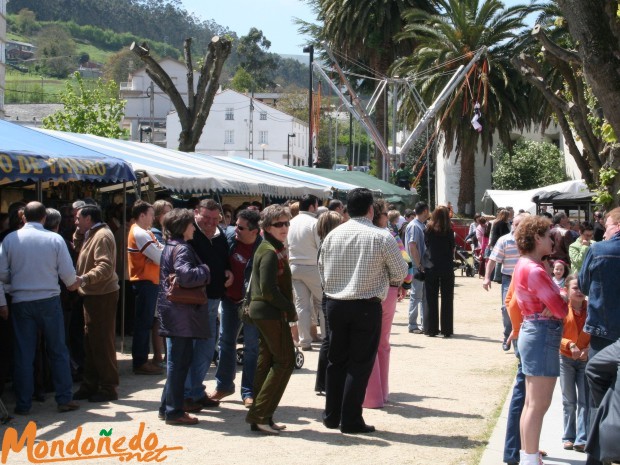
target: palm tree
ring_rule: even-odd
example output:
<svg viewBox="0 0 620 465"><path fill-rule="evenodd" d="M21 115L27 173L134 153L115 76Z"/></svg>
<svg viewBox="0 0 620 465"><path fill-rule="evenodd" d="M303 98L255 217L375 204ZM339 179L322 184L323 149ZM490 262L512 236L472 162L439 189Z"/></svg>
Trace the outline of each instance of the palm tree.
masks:
<svg viewBox="0 0 620 465"><path fill-rule="evenodd" d="M412 52L416 41L409 39L397 41L393 38L397 33L402 32L404 24L402 14L406 9L415 8L428 13L436 12L432 5L432 0L306 0L318 16L319 25L298 21L300 31L313 37L315 47L320 48L321 41L326 41L330 48L340 57L345 58L348 62L340 64L346 69L364 69L365 74L372 72L378 77L386 77L390 67L396 58ZM383 97L376 104L375 124L386 141L387 127L385 113L385 101ZM382 155L376 152L377 167L376 171L379 178L382 174Z"/></svg>
<svg viewBox="0 0 620 465"><path fill-rule="evenodd" d="M510 132L524 127L543 118L541 107L532 107L527 100L537 96L510 63L510 58L524 46L523 36L524 18L536 8L531 5L506 8L500 0L435 0L440 11L437 15L417 9L408 10L403 14L407 22L404 32L398 35L399 40L417 41L418 46L410 56L397 60L393 69L401 75L413 75L423 97L428 103L434 100L450 78L458 65L468 63L476 51L484 46L488 50L481 60L467 76L440 119L440 129L444 137L444 155L448 156L454 150L461 163L461 180L459 188L458 212L472 212L475 204L475 158L478 148L483 152L485 162L492 145L495 131L506 146L511 147ZM470 123L475 102L479 101L483 115L481 132L477 132Z"/></svg>

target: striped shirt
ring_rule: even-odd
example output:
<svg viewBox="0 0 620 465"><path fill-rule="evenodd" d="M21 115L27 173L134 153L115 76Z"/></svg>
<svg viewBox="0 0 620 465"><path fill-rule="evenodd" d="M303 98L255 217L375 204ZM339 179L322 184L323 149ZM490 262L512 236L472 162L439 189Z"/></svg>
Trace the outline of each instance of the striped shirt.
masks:
<svg viewBox="0 0 620 465"><path fill-rule="evenodd" d="M488 259L494 260L497 263L502 263L502 268L501 273L510 276L512 276L515 267L520 257L513 232L500 237L494 247Z"/></svg>
<svg viewBox="0 0 620 465"><path fill-rule="evenodd" d="M341 300L369 299L377 297L383 300L387 297L389 285L400 286L407 273L408 267L395 240L388 231L377 227L366 217L356 217L335 229L324 239L319 256L319 270L325 294L331 298Z"/></svg>

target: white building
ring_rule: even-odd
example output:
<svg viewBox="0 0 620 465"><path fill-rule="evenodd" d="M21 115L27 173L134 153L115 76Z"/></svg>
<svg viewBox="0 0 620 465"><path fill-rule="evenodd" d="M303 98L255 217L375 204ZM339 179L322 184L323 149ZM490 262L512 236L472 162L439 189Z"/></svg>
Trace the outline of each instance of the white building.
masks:
<svg viewBox="0 0 620 465"><path fill-rule="evenodd" d="M485 163L481 151L476 155L475 172L475 204L464 212L457 212L459 189L459 183L468 181L460 179L461 166L460 159L455 162L456 158L454 150L449 157L444 157L444 143L439 143L437 151L436 174L435 188L436 192L436 205L446 205L449 201L453 206L455 212L467 216L472 217L475 212L480 210L482 203L482 197L487 189L492 189L492 178L493 162L489 154ZM537 131L514 132L511 136L513 140L523 137L530 140L550 142L564 150L564 166L559 168L564 170L570 179L582 179L573 159L564 147L562 134L559 127L552 125L546 130L544 135ZM495 136L494 147L499 143L499 137Z"/></svg>
<svg viewBox="0 0 620 465"><path fill-rule="evenodd" d="M307 165L308 151L308 125L292 116L248 96L232 90L223 90L216 95L200 139L196 147L196 151L218 156L235 156L269 160L283 165L302 166ZM180 121L175 111L167 117L167 148L178 148L178 138L181 131Z"/></svg>
<svg viewBox="0 0 620 465"><path fill-rule="evenodd" d="M155 126L153 141L156 142L165 140L165 130L166 116L174 110L174 106L169 98L151 79L146 73L146 67L131 72L127 82L120 83L120 97L126 100L125 114L121 126L130 130L130 140L140 140L140 128ZM186 74L187 70L185 64L172 58L165 58L158 63L169 75L185 103L187 104L187 83ZM194 72L194 84L197 85L199 74Z"/></svg>
<svg viewBox="0 0 620 465"><path fill-rule="evenodd" d="M6 66L5 62L6 38L6 12L7 0L0 0L0 119L4 119L4 104L5 86Z"/></svg>

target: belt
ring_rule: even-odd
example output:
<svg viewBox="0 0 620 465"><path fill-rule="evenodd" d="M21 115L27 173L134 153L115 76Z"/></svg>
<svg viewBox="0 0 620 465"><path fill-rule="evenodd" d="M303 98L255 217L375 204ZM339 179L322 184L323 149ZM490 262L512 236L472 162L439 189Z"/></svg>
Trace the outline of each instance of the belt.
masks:
<svg viewBox="0 0 620 465"><path fill-rule="evenodd" d="M378 297L371 297L373 298L363 299L357 299L347 300L350 301L371 302L374 303L380 303L382 302L380 298ZM339 301L348 301L346 300L338 299L334 299L330 297L326 296L327 301L328 300Z"/></svg>
<svg viewBox="0 0 620 465"><path fill-rule="evenodd" d="M535 313L533 314L525 315L523 316L523 320L542 320L540 321L546 320L550 320L561 321L563 320L552 316L550 317L546 317L544 316L540 313Z"/></svg>

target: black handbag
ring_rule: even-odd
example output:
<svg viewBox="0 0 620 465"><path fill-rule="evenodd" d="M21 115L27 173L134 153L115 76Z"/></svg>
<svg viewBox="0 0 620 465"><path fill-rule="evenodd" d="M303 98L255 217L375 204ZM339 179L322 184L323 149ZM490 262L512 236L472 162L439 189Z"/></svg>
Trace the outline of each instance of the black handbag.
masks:
<svg viewBox="0 0 620 465"><path fill-rule="evenodd" d="M205 285L201 285L196 287L184 287L179 284L176 273L172 273L167 276L166 280L168 284L168 290L165 297L171 302L183 304L196 305L203 305L207 303L208 299ZM177 252L177 246L174 247L173 254L173 264L175 260Z"/></svg>

